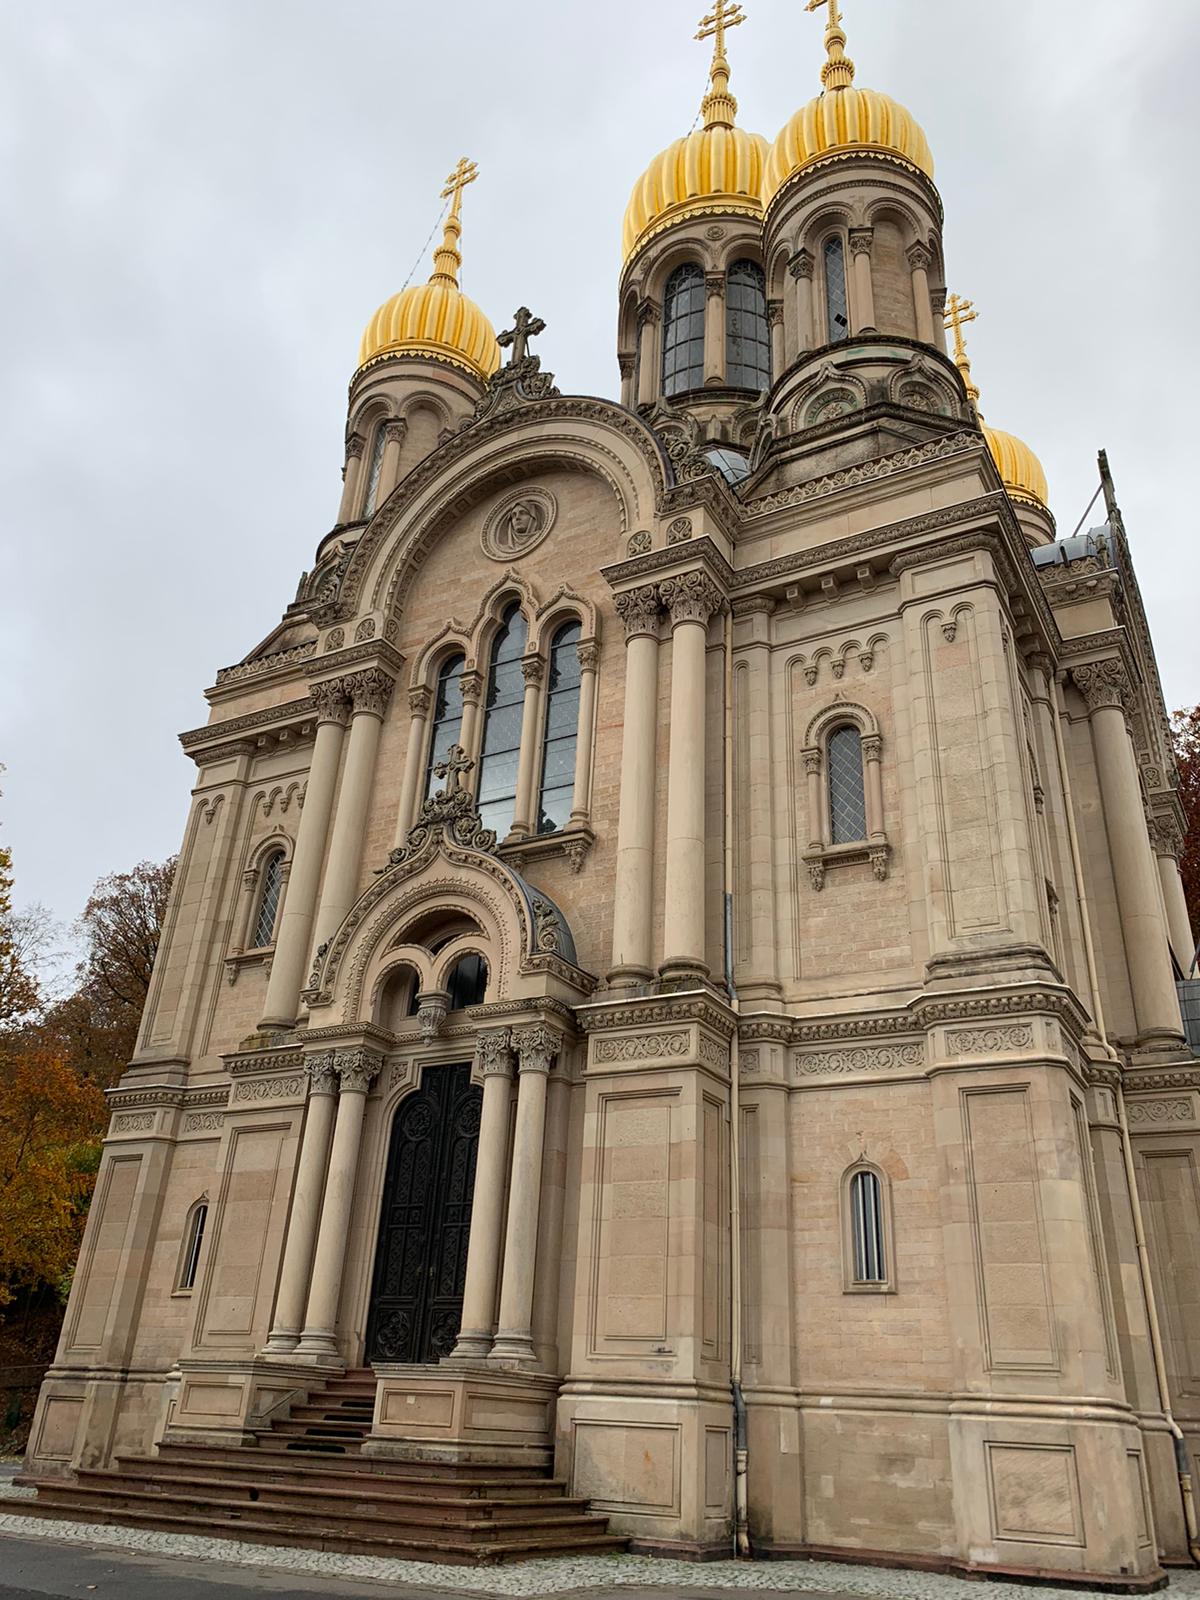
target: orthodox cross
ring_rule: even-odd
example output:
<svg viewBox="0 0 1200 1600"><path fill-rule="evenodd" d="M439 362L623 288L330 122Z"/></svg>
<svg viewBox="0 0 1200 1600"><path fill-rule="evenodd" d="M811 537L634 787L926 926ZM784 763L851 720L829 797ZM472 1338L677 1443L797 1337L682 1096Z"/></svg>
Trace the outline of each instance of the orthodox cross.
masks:
<svg viewBox="0 0 1200 1600"><path fill-rule="evenodd" d="M829 27L832 29L841 27L841 17L839 7L839 0L808 0L805 10L811 12L817 11L822 5L829 4Z"/></svg>
<svg viewBox="0 0 1200 1600"><path fill-rule="evenodd" d="M743 23L747 19L738 0L715 0L713 10L701 20L700 30L695 37L700 41L715 37L715 53L718 58L723 58L725 54L725 35L727 30Z"/></svg>
<svg viewBox="0 0 1200 1600"><path fill-rule="evenodd" d="M960 298L957 294L952 294L946 304L945 313L945 327L953 332L956 363L961 366L966 358L965 340L963 333L964 326L978 319L979 314L971 301Z"/></svg>
<svg viewBox="0 0 1200 1600"><path fill-rule="evenodd" d="M502 332L497 337L497 342L501 348L513 347L509 365L514 367L519 365L527 358L529 339L540 334L546 326L542 318L533 316L527 307L521 307L516 311L514 329Z"/></svg>
<svg viewBox="0 0 1200 1600"><path fill-rule="evenodd" d="M454 210L458 209L461 203L461 193L465 187L476 180L478 176L478 165L464 157L459 160L456 167L447 180L441 195L443 199L454 197Z"/></svg>
<svg viewBox="0 0 1200 1600"><path fill-rule="evenodd" d="M471 759L467 758L463 747L456 744L449 748L446 759L436 764L433 769L435 776L446 781L446 792L449 793L452 787L463 787L462 780L475 764Z"/></svg>

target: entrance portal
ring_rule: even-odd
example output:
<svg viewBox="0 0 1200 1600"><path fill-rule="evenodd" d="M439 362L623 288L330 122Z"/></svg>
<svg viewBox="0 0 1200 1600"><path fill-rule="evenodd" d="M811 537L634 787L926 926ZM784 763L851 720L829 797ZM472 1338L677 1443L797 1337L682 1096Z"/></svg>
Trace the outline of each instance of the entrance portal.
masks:
<svg viewBox="0 0 1200 1600"><path fill-rule="evenodd" d="M437 1360L453 1351L460 1326L480 1122L482 1094L471 1082L469 1065L426 1068L419 1090L399 1103L392 1126L366 1342L367 1361L419 1363Z"/></svg>

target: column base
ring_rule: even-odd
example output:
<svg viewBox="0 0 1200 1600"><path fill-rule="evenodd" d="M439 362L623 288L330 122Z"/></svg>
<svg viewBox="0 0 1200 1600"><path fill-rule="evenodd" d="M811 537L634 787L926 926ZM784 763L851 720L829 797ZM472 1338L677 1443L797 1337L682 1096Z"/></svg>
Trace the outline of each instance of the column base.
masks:
<svg viewBox="0 0 1200 1600"><path fill-rule="evenodd" d="M489 1331L462 1331L450 1356L446 1360L453 1362L469 1361L474 1362L485 1361L491 1352L494 1335Z"/></svg>
<svg viewBox="0 0 1200 1600"><path fill-rule="evenodd" d="M284 1330L278 1331L272 1330L261 1353L266 1357L290 1354L295 1351L300 1339L299 1331L292 1331Z"/></svg>
<svg viewBox="0 0 1200 1600"><path fill-rule="evenodd" d="M606 975L605 984L611 988L638 988L647 986L654 980L655 974L651 968L634 965L623 965L612 968Z"/></svg>
<svg viewBox="0 0 1200 1600"><path fill-rule="evenodd" d="M531 1334L522 1332L514 1333L501 1330L497 1334L488 1356L488 1362L490 1367L507 1366L522 1368L534 1368L538 1365L532 1342Z"/></svg>
<svg viewBox="0 0 1200 1600"><path fill-rule="evenodd" d="M698 958L684 957L672 957L662 963L659 969L660 982L664 990L689 987L708 982L710 975L709 965Z"/></svg>
<svg viewBox="0 0 1200 1600"><path fill-rule="evenodd" d="M318 1359L339 1358L339 1352L333 1333L322 1330L305 1330L294 1349L296 1356Z"/></svg>

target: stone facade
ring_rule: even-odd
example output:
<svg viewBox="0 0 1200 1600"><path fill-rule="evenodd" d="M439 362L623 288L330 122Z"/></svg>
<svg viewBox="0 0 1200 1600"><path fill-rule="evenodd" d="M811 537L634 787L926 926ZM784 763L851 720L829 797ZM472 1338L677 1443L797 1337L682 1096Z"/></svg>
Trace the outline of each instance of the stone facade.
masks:
<svg viewBox="0 0 1200 1600"><path fill-rule="evenodd" d="M928 177L900 159L852 150L780 192L763 220L705 208L652 235L625 268L619 309L623 403L562 395L525 346L488 382L432 353L378 357L353 382L341 514L275 633L209 689L210 722L182 737L198 779L137 1054L120 1086L59 1350L33 1426L31 1470L58 1476L170 1438L246 1443L331 1371L377 1359L376 1455L549 1463L645 1549L719 1552L740 1522L756 1552L826 1552L1147 1584L1188 1549L1170 1428L1200 1433L1200 1068L1184 1045L1171 962L1191 945L1176 863L1181 826L1152 647L1110 479L1104 539L1057 548L1048 511L1004 489L942 332L941 203ZM454 1313L409 1362L385 1359L372 1310L392 1127L443 1068L467 1063L478 1087ZM763 265L774 378L764 394L731 391L725 364L724 273L747 252ZM705 272L706 373L697 393L664 398L660 383L666 276L683 260ZM524 619L504 827L495 839L480 782L503 637ZM850 225L849 336L826 339L813 288L829 218ZM565 627L574 653L567 753L544 740ZM462 700L452 744L434 747L448 662ZM366 443L382 429L374 511L364 516ZM266 941L257 941L268 874L281 885ZM465 1004L456 983L477 957L485 978ZM570 798L545 825L552 772Z"/></svg>

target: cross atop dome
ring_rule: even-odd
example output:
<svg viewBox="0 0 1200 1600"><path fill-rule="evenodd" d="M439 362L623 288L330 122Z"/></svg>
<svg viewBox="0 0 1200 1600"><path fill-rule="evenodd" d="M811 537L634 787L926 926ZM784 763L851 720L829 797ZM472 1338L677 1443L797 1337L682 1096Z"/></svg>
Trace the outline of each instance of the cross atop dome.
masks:
<svg viewBox="0 0 1200 1600"><path fill-rule="evenodd" d="M823 5L828 5L828 15L824 41L828 58L821 71L822 84L826 90L836 90L850 87L853 82L855 71L854 62L845 54L846 36L843 30L839 0L808 0L805 10L813 13Z"/></svg>
<svg viewBox="0 0 1200 1600"><path fill-rule="evenodd" d="M979 409L980 392L972 377L963 329L967 325L978 319L979 315L972 301L961 298L956 293L950 295L945 307L945 328L953 333L955 362L963 377L969 399L979 416L983 416Z"/></svg>
<svg viewBox="0 0 1200 1600"><path fill-rule="evenodd" d="M696 38L700 42L711 38L715 39L713 60L710 72L710 86L701 106L706 129L718 126L733 127L738 103L729 90L730 71L725 49L726 33L746 21L746 15L738 0L714 0L713 8L701 21Z"/></svg>
<svg viewBox="0 0 1200 1600"><path fill-rule="evenodd" d="M434 254L434 272L430 281L444 283L457 288L461 256L458 245L462 230L461 219L462 193L465 188L479 177L478 165L464 156L450 175L441 194L442 199L453 199L445 224L443 241Z"/></svg>

